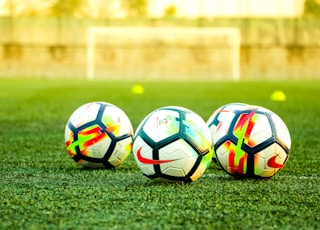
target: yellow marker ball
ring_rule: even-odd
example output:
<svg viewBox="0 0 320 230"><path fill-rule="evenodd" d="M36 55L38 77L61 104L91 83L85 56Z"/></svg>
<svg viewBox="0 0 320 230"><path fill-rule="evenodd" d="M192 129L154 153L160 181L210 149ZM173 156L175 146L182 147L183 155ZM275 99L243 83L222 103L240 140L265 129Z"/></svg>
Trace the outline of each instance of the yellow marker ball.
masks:
<svg viewBox="0 0 320 230"><path fill-rule="evenodd" d="M278 90L276 91L275 91L271 94L270 99L273 101L284 101L286 100L286 96L283 91Z"/></svg>
<svg viewBox="0 0 320 230"><path fill-rule="evenodd" d="M139 84L136 84L132 87L131 92L134 94L143 94L144 92L144 87L143 86Z"/></svg>

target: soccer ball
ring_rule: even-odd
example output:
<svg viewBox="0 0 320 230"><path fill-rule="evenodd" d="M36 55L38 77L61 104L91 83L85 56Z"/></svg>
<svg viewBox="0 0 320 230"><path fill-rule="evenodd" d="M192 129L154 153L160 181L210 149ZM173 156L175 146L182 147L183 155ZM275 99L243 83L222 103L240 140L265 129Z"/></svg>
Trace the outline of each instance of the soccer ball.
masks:
<svg viewBox="0 0 320 230"><path fill-rule="evenodd" d="M197 180L205 172L211 161L213 152L212 145L212 137L209 128L200 116L193 112L185 108L176 106L169 106L157 109L150 113L139 125L134 138L133 151L135 159L142 173L149 178L154 179L170 181L176 181L191 182Z"/></svg>
<svg viewBox="0 0 320 230"><path fill-rule="evenodd" d="M248 106L248 104L242 103L231 103L224 105L219 108L213 112L209 119L208 118L207 124L213 137L217 135L219 136L221 131L226 132L226 131L221 130L221 126L223 120L225 122L229 122L231 121L226 121L224 120L232 119L233 115L232 111L236 110L240 110L247 106ZM215 153L214 153L212 158L213 162L219 165L219 162L217 161ZM229 127L225 127L223 128L227 128Z"/></svg>
<svg viewBox="0 0 320 230"><path fill-rule="evenodd" d="M229 174L236 177L268 178L273 176L283 168L288 159L291 146L291 141L289 131L285 124L277 114L265 108L258 106L229 104L225 106L220 110L218 118L213 114L207 122L213 134L213 140L216 157L222 168Z"/></svg>
<svg viewBox="0 0 320 230"><path fill-rule="evenodd" d="M104 102L91 102L81 106L73 112L68 121L65 128L65 142L68 153L74 160L84 167L95 168L113 168L122 164L132 151L133 135L133 129L130 121L126 114L118 107L112 104Z"/></svg>

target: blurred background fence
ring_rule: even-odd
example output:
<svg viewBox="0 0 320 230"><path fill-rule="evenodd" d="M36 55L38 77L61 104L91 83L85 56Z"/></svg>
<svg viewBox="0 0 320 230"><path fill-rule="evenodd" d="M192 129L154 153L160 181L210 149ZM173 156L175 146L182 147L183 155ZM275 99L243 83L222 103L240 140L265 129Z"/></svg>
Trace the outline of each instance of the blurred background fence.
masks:
<svg viewBox="0 0 320 230"><path fill-rule="evenodd" d="M87 29L94 26L113 27L188 27L211 28L231 27L239 28L241 33L240 67L241 79L248 80L283 79L320 79L320 0L294 0L296 8L291 15L283 15L275 9L276 5L264 14L259 15L248 6L246 12L233 9L227 12L228 4L218 5L206 5L209 1L199 0L197 11L188 15L186 10L181 10L181 3L187 9L188 0L173 1L167 0L167 5L153 7L158 1L132 0L86 1L82 0L58 1L53 0L40 7L36 0L23 1L5 0L0 0L0 77L80 78L85 78L87 69ZM110 56L103 46L97 46L97 49L104 49L96 52L104 54L97 61L97 66L102 67L102 73L98 78L115 79L149 79L148 73L141 71L136 76L128 77L131 73L121 76L112 70L112 65L103 70L104 63L117 56L117 50ZM203 80L230 79L228 70L219 75L215 75L215 67L213 63L208 62L202 65L210 71ZM186 60L184 65L182 60L179 68L185 68L185 73L197 63ZM175 73L173 68L171 79L190 79L187 74ZM237 8L241 8L240 3L252 4L252 0L228 0L229 4L238 2ZM143 70L144 66L148 65L147 61L136 67ZM277 4L285 9L285 2L279 0ZM123 63L123 70L125 71L129 63ZM202 52L202 60L206 59L206 52ZM210 6L215 9L210 16ZM29 3L23 8L23 2ZM156 53L158 44L154 44ZM141 46L141 53L146 52ZM267 6L261 3L260 8ZM220 15L224 10L226 15ZM109 6L103 8L101 4ZM156 68L162 69L160 64Z"/></svg>

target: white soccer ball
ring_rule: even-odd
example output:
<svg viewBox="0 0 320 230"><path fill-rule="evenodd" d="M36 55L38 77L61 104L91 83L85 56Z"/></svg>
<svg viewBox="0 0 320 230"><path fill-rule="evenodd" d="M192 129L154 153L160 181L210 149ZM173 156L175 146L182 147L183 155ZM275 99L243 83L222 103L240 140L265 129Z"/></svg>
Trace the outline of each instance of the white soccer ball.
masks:
<svg viewBox="0 0 320 230"><path fill-rule="evenodd" d="M205 172L211 161L213 152L212 145L212 139L210 131L208 127L201 117L195 113L185 108L176 106L169 106L160 108L152 112L142 121L138 127L134 138L133 149L134 156L137 163L143 174L149 178L154 178L175 181L191 182L197 180Z"/></svg>
<svg viewBox="0 0 320 230"><path fill-rule="evenodd" d="M224 170L229 174L236 177L251 177L268 178L274 176L279 170L283 168L287 161L289 156L291 145L290 135L287 127L278 115L268 109L258 106L254 106L242 104L238 105L230 104L223 107L220 111L218 117L210 118L207 122L213 134L214 149L217 160Z"/></svg>
<svg viewBox="0 0 320 230"><path fill-rule="evenodd" d="M83 105L74 111L67 122L65 129L65 142L68 153L78 163L83 166L91 168L113 168L122 164L132 151L133 135L133 130L131 122L123 110L112 104L104 102L92 102Z"/></svg>

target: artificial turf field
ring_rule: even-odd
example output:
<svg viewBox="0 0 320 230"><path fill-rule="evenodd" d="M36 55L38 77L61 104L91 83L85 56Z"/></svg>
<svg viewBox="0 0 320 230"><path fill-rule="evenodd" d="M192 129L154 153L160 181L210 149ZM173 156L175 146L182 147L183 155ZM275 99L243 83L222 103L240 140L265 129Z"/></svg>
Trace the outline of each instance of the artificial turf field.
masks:
<svg viewBox="0 0 320 230"><path fill-rule="evenodd" d="M320 229L320 81L247 82L142 82L146 93L139 95L130 93L134 82L122 82L70 80L0 79L0 152L1 156L0 171L0 229ZM170 105L180 105L192 110L207 120L213 111L225 103L240 102L264 106L276 112L286 123L291 133L292 149L289 160L283 170L273 177L265 180L253 179L234 179L212 164L202 177L192 184L170 183L155 183L142 175L136 164L132 155L120 166L113 170L90 170L81 168L67 154L64 143L64 130L66 122L73 111L81 105L90 101L105 101L117 105L126 112L135 128L146 115L158 107ZM270 94L276 90L282 90L288 99L284 102L270 100Z"/></svg>

